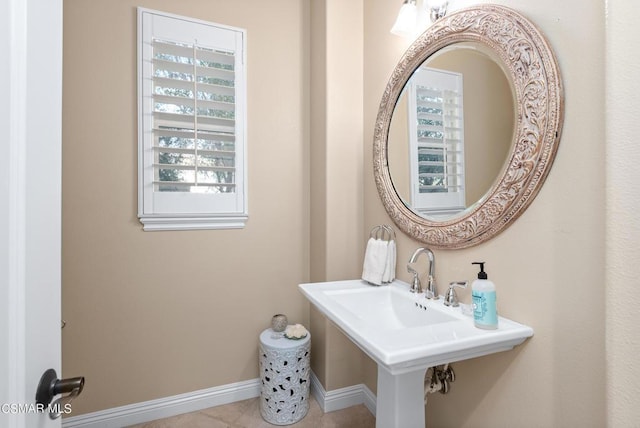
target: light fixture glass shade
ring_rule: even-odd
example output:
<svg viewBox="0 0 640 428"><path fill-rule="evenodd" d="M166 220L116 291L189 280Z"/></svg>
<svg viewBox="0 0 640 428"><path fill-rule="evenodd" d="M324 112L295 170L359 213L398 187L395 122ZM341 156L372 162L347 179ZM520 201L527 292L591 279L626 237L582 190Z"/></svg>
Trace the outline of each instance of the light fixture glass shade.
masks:
<svg viewBox="0 0 640 428"><path fill-rule="evenodd" d="M398 14L398 16L391 30L391 33L400 36L413 36L416 30L417 18L417 13L416 0L405 0Z"/></svg>

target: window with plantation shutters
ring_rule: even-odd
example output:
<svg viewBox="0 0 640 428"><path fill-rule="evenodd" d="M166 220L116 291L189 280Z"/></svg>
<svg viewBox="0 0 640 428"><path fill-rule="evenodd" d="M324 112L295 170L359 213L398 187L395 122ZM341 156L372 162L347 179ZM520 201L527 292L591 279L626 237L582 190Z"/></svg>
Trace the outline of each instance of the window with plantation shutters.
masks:
<svg viewBox="0 0 640 428"><path fill-rule="evenodd" d="M139 78L139 217L146 230L206 229L243 227L247 217L246 201L245 140L246 117L245 110L245 34L244 30L140 8L138 12Z"/></svg>
<svg viewBox="0 0 640 428"><path fill-rule="evenodd" d="M422 214L427 214L431 217L449 216L465 209L464 138L463 105L463 83L461 74L424 67L416 71L409 84L409 122L412 208Z"/></svg>

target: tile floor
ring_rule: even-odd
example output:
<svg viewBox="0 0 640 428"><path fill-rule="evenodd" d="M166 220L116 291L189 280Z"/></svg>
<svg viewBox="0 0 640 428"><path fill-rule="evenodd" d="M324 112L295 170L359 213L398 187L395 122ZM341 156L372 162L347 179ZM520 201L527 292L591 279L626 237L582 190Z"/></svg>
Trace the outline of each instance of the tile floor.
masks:
<svg viewBox="0 0 640 428"><path fill-rule="evenodd" d="M251 399L214 407L195 412L136 425L129 428L267 428L276 426L265 422L260 414L259 403L259 398ZM310 397L310 407L306 416L300 421L286 427L305 428L375 428L375 418L364 405L360 405L324 414L314 397Z"/></svg>

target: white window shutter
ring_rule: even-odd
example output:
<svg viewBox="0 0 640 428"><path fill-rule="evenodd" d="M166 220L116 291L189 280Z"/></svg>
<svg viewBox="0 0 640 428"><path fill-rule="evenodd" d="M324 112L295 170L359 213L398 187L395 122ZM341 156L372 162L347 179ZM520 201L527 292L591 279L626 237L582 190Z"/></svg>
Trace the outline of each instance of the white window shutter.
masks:
<svg viewBox="0 0 640 428"><path fill-rule="evenodd" d="M228 228L242 227L247 218L246 195L246 97L245 34L243 30L139 8L139 23L139 217L146 230Z"/></svg>
<svg viewBox="0 0 640 428"><path fill-rule="evenodd" d="M462 74L426 68L421 68L412 78L409 87L409 119L411 182L411 205L416 211L430 216L449 215L465 209L464 138Z"/></svg>

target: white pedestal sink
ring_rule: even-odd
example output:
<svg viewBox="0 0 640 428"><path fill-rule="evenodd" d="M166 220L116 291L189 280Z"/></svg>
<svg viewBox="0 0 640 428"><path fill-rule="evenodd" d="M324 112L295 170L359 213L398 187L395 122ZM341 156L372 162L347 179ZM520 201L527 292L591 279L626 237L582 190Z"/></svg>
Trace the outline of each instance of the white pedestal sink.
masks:
<svg viewBox="0 0 640 428"><path fill-rule="evenodd" d="M355 344L377 362L378 370L376 428L424 428L424 374L429 367L472 358L511 349L533 335L533 328L500 317L498 330L484 330L474 327L472 318L461 313L461 309L444 306L442 297L436 301L426 300L422 294L418 295L409 292L409 285L400 281L378 287L372 286L361 280L349 280L303 284L299 286L302 292L323 314L337 325Z"/></svg>

